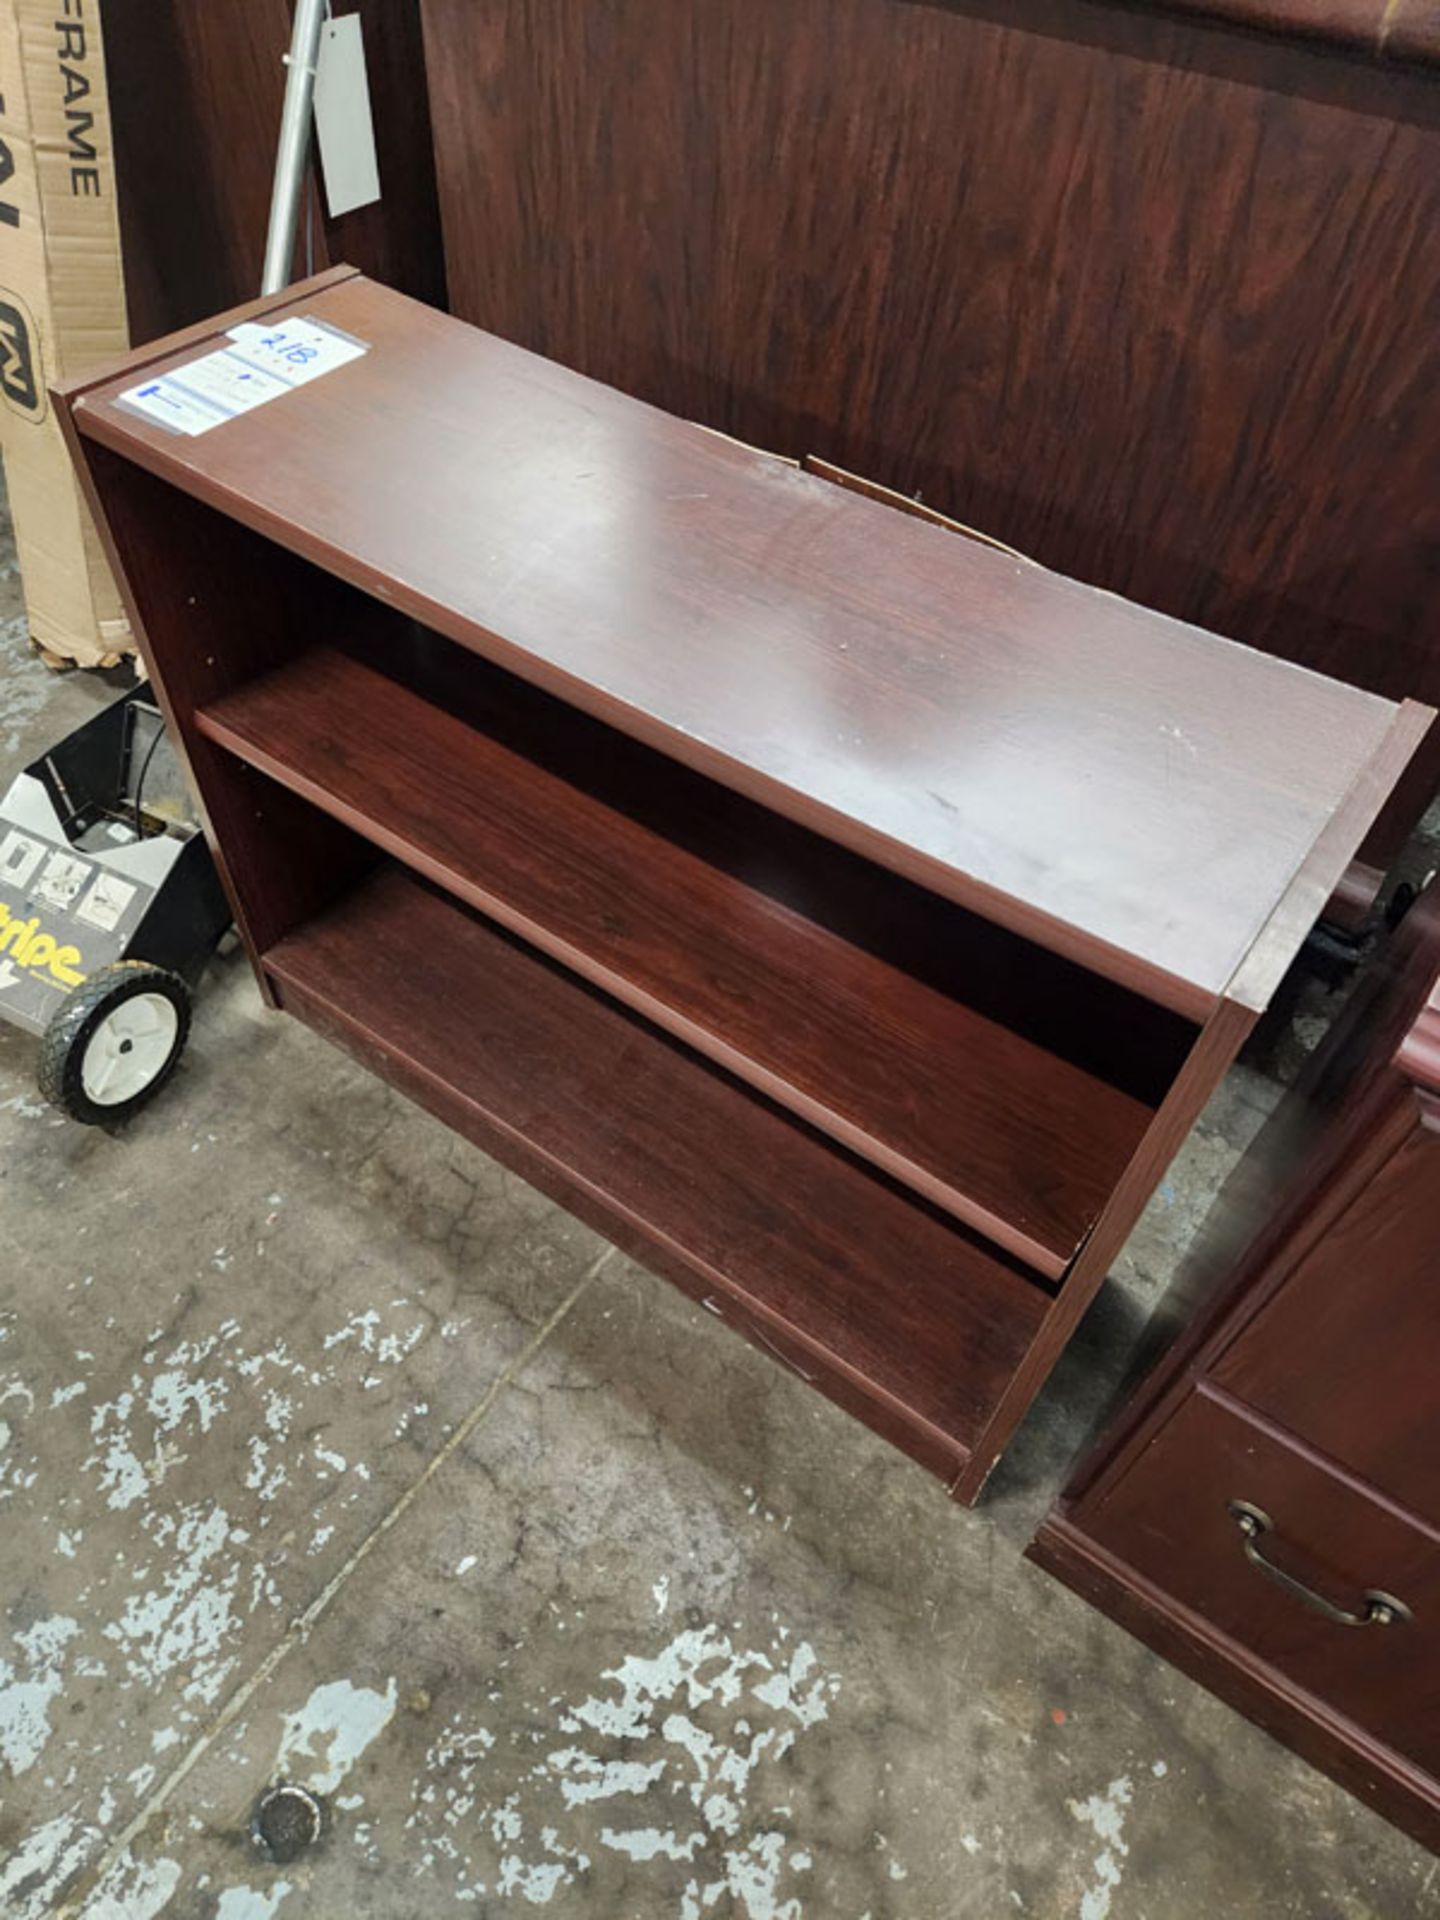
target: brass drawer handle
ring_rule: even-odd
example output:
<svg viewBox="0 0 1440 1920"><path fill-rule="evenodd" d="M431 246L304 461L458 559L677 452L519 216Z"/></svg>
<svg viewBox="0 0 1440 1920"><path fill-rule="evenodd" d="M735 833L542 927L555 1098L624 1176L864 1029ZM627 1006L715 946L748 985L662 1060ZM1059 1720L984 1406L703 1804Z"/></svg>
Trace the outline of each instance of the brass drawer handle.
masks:
<svg viewBox="0 0 1440 1920"><path fill-rule="evenodd" d="M1367 1590L1363 1595L1364 1609L1360 1612L1347 1611L1267 1558L1257 1542L1276 1529L1274 1522L1264 1510L1245 1500L1231 1500L1226 1511L1236 1523L1243 1537L1243 1550L1248 1561L1280 1586L1332 1622L1347 1627L1391 1626L1411 1621L1411 1611L1402 1601L1380 1590Z"/></svg>

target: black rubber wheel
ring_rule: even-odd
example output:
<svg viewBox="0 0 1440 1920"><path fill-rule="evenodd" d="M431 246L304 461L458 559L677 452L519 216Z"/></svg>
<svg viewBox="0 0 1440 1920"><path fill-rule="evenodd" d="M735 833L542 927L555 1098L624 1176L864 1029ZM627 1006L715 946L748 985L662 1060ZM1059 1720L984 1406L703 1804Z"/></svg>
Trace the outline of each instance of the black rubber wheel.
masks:
<svg viewBox="0 0 1440 1920"><path fill-rule="evenodd" d="M97 970L67 994L42 1036L38 1079L42 1096L73 1119L84 1124L111 1124L125 1119L152 1098L169 1077L182 1051L191 1025L191 995L181 976L141 961L122 961Z"/></svg>

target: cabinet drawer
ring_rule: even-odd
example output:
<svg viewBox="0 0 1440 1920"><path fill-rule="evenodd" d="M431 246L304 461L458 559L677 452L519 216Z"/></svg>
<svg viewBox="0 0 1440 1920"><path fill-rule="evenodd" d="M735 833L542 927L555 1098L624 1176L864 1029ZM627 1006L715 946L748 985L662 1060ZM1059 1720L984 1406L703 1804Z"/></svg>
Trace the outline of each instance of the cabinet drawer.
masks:
<svg viewBox="0 0 1440 1920"><path fill-rule="evenodd" d="M1435 1390L1435 1359L1440 1343L1440 1132L1425 1124L1417 1101L1415 1130L1221 1358L1213 1375L1229 1392L1440 1528L1440 1399Z"/></svg>
<svg viewBox="0 0 1440 1920"><path fill-rule="evenodd" d="M1440 1775L1440 1548L1434 1536L1305 1453L1201 1390L1193 1394L1087 1520L1094 1540L1265 1664L1433 1775ZM1364 1614L1367 1593L1383 1592L1402 1602L1410 1615L1391 1624L1344 1625L1321 1610L1269 1568L1348 1614ZM1248 1539L1231 1506L1247 1502L1273 1525Z"/></svg>

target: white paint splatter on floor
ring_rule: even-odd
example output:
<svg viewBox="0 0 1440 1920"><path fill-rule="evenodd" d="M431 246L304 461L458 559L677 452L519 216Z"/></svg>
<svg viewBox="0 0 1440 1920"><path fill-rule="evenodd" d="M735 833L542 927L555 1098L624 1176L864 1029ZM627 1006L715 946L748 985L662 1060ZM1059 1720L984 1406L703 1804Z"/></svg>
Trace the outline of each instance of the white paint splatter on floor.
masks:
<svg viewBox="0 0 1440 1920"><path fill-rule="evenodd" d="M0 1659L0 1758L17 1776L33 1766L50 1738L49 1708L64 1685L63 1649L81 1630L72 1617L53 1615L12 1637L24 1657L24 1672Z"/></svg>
<svg viewBox="0 0 1440 1920"><path fill-rule="evenodd" d="M287 1779L320 1794L333 1794L353 1766L393 1717L398 1696L393 1677L383 1693L341 1679L316 1687L302 1707L285 1718L274 1770L276 1777Z"/></svg>
<svg viewBox="0 0 1440 1920"><path fill-rule="evenodd" d="M227 1888L221 1895L215 1914L215 1920L274 1920L287 1896L292 1890L291 1883L281 1879L262 1893L245 1886Z"/></svg>
<svg viewBox="0 0 1440 1920"><path fill-rule="evenodd" d="M577 1699L554 1698L547 1711L562 1740L516 1775L485 1729L451 1722L430 1746L407 1826L422 1838L417 1872L453 1872L456 1901L477 1901L492 1892L535 1906L548 1905L561 1888L574 1884L602 1850L619 1855L638 1868L677 1861L692 1867L675 1919L723 1912L740 1920L801 1920L802 1900L793 1882L812 1870L812 1855L794 1844L780 1792L766 1792L768 1770L826 1717L841 1681L822 1669L813 1648L778 1627L766 1647L748 1646L711 1625L679 1632L656 1653L632 1654L601 1673L602 1686ZM666 1817L677 1798L686 1808L686 1818Z"/></svg>
<svg viewBox="0 0 1440 1920"><path fill-rule="evenodd" d="M68 1803L67 1791L81 1775L90 1722L59 1718L57 1702L69 1698L98 1708L118 1739L145 1739L170 1766L235 1680L256 1615L278 1616L289 1597L278 1584L293 1553L281 1489L294 1486L312 1515L309 1550L334 1554L350 1531L346 1517L372 1484L369 1460L356 1457L358 1422L334 1423L334 1409L362 1372L395 1380L398 1390L429 1325L406 1301L390 1301L326 1334L323 1326L279 1337L270 1326L256 1339L220 1297L208 1325L187 1313L185 1335L154 1325L119 1372L94 1349L120 1340L117 1316L101 1308L116 1282L103 1266L64 1285L94 1320L97 1339L73 1349L73 1367L32 1384L15 1365L0 1370L0 1524L52 1542L81 1627L55 1615L0 1634L0 1794L11 1781L43 1782L51 1803L0 1865L0 1914L9 1920L39 1920L156 1783L158 1767L129 1761L90 1805ZM164 1888L132 1863L135 1886L104 1890L127 1920L146 1920ZM19 1347L15 1314L0 1309L0 1351L8 1359ZM127 1531L79 1523L107 1507ZM345 1764L344 1727L330 1743L331 1764ZM108 1915L97 1889L85 1920ZM202 1489L224 1482L223 1499Z"/></svg>
<svg viewBox="0 0 1440 1920"><path fill-rule="evenodd" d="M0 1867L0 1910L8 1920L41 1920L50 1910L50 1892L81 1865L90 1846L92 1836L72 1810L30 1829Z"/></svg>
<svg viewBox="0 0 1440 1920"><path fill-rule="evenodd" d="M111 1866L81 1910L80 1920L155 1920L171 1899L181 1879L182 1869L177 1862L164 1857L140 1861L127 1851Z"/></svg>
<svg viewBox="0 0 1440 1920"><path fill-rule="evenodd" d="M64 1125L64 1117L59 1115L43 1101L25 1094L18 1094L0 1103L0 1113L11 1112L24 1119L38 1121L42 1120L59 1121Z"/></svg>
<svg viewBox="0 0 1440 1920"><path fill-rule="evenodd" d="M1126 1810L1133 1800L1133 1784L1127 1775L1111 1781L1104 1795L1094 1794L1083 1802L1072 1800L1067 1803L1070 1813L1079 1823L1091 1827L1102 1843L1102 1851L1093 1859L1094 1883L1083 1892L1078 1920L1109 1920L1114 1892L1120 1885L1123 1874L1122 1861L1129 1851L1123 1837Z"/></svg>
<svg viewBox="0 0 1440 1920"><path fill-rule="evenodd" d="M179 1670L191 1675L182 1693L187 1700L213 1704L237 1660L225 1650L238 1624L235 1600L241 1574L240 1561L224 1551L247 1538L242 1531L237 1537L226 1509L193 1504L160 1516L146 1515L145 1531L173 1557L159 1585L129 1594L118 1618L107 1623L102 1633L120 1648L129 1678L151 1689Z"/></svg>

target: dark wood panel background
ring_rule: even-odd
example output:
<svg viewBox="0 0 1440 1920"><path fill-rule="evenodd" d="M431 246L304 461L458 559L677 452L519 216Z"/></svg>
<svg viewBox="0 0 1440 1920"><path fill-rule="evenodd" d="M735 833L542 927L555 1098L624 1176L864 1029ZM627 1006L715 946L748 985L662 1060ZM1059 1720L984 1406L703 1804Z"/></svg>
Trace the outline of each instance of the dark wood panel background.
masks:
<svg viewBox="0 0 1440 1920"><path fill-rule="evenodd" d="M924 499L1071 574L1380 692L1440 700L1440 491L1434 483L1440 421L1440 79L1294 40L1080 0L963 0L945 6L866 0L421 0L452 305L462 316L672 410L793 456L814 452ZM1440 780L1438 737L1370 844L1383 863Z"/></svg>
<svg viewBox="0 0 1440 1920"><path fill-rule="evenodd" d="M136 345L251 298L259 292L293 9L285 0L105 0L104 25L131 336ZM446 287L418 9L413 0L335 0L335 12L362 14L382 200L331 222L317 193L313 229L314 270L342 260L430 304L445 305ZM297 273L306 271L303 238L297 250Z"/></svg>

